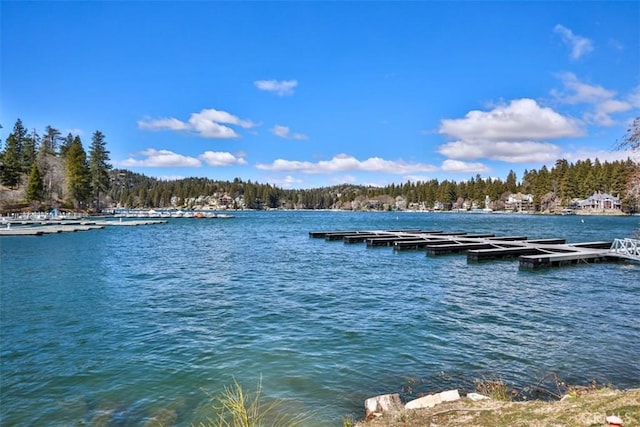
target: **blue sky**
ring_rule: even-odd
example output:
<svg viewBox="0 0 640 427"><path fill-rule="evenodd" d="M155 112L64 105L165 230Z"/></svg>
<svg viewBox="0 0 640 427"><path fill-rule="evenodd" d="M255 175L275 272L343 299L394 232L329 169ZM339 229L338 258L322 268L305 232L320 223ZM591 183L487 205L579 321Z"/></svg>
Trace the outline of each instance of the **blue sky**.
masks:
<svg viewBox="0 0 640 427"><path fill-rule="evenodd" d="M95 129L104 132L113 166L164 179L196 176L224 180L242 179L289 188L310 188L345 183L376 185L433 179L463 180L478 175L503 178L513 169L520 180L524 170L553 165L558 158L613 160L639 156L613 150L634 117L640 116L640 2L545 2L392 2L292 1L288 2L144 1L1 1L0 137L4 140L18 118L42 134L46 125L80 135L87 149Z"/></svg>

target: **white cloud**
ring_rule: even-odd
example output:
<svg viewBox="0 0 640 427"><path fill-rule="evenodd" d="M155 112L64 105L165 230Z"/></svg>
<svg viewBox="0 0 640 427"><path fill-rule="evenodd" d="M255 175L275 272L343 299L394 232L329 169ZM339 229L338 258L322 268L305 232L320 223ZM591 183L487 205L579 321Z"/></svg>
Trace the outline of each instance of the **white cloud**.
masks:
<svg viewBox="0 0 640 427"><path fill-rule="evenodd" d="M298 80L287 80L283 81L271 80L260 80L254 82L254 85L260 90L276 93L279 96L292 95L294 91L293 90L298 84Z"/></svg>
<svg viewBox="0 0 640 427"><path fill-rule="evenodd" d="M232 128L220 124L200 117L191 118L189 122L191 126L191 129L204 138L222 138L220 139L236 138L240 136Z"/></svg>
<svg viewBox="0 0 640 427"><path fill-rule="evenodd" d="M456 160L446 159L442 164L442 170L446 172L463 173L481 173L490 171L491 169L485 165L481 163L473 163Z"/></svg>
<svg viewBox="0 0 640 427"><path fill-rule="evenodd" d="M282 138L289 139L301 140L305 140L308 138L306 135L299 133L291 133L290 128L286 126L279 125L275 125L271 130L273 134Z"/></svg>
<svg viewBox="0 0 640 427"><path fill-rule="evenodd" d="M583 148L572 152L563 153L559 158L563 158L570 162L576 163L579 160L585 160L589 159L593 162L596 158L601 162L606 162L625 161L629 158L636 162L640 162L640 153L627 150L626 151L616 150L607 151L603 150L592 150Z"/></svg>
<svg viewBox="0 0 640 427"><path fill-rule="evenodd" d="M627 111L632 107L630 103L613 99L609 99L604 101L598 105L599 110L607 114L611 113L615 113Z"/></svg>
<svg viewBox="0 0 640 427"><path fill-rule="evenodd" d="M140 129L151 130L159 130L188 131L193 132L204 138L236 138L239 136L236 131L227 125L238 126L244 128L250 128L256 126L251 120L243 120L234 115L224 111L213 109L204 109L199 112L191 114L187 122L172 117L166 118L140 120L137 124Z"/></svg>
<svg viewBox="0 0 640 427"><path fill-rule="evenodd" d="M639 96L633 92L628 97L629 101L623 101L615 98L617 94L614 90L609 90L601 86L588 84L581 81L572 73L563 73L558 76L563 84L563 91L553 90L550 92L557 100L566 104L587 104L593 106L593 110L583 114L583 120L588 123L603 126L611 126L617 123L610 115L623 112L630 110L634 106L635 102L640 102L635 97Z"/></svg>
<svg viewBox="0 0 640 427"><path fill-rule="evenodd" d="M474 110L467 113L464 119L443 119L439 128L439 133L466 141L516 141L539 140L554 138L581 136L583 132L575 120L561 115L550 108L539 106L535 100L523 98L511 101L508 105L500 105L487 112Z"/></svg>
<svg viewBox="0 0 640 427"><path fill-rule="evenodd" d="M431 180L432 178L428 176L424 175L407 175L404 180L415 183L420 182L427 182Z"/></svg>
<svg viewBox="0 0 640 427"><path fill-rule="evenodd" d="M214 109L204 109L197 113L192 113L189 120L190 123L197 121L208 121L233 125L239 126L243 128L250 128L256 125L249 120L243 120L238 118L238 117L227 112Z"/></svg>
<svg viewBox="0 0 640 427"><path fill-rule="evenodd" d="M129 158L122 162L123 166L134 167L201 167L201 162L196 158L181 155L168 150L147 149L137 154L145 158L141 159Z"/></svg>
<svg viewBox="0 0 640 427"><path fill-rule="evenodd" d="M227 152L220 152L206 151L197 158L203 161L210 166L220 166L241 165L248 164L244 158L244 154L242 153L235 155L231 153Z"/></svg>
<svg viewBox="0 0 640 427"><path fill-rule="evenodd" d="M582 103L593 104L600 102L604 100L613 98L616 94L614 91L608 90L601 86L597 85L591 85L580 81L575 74L569 72L559 74L558 77L564 85L564 91L551 90L551 92L557 99L566 104L578 104Z"/></svg>
<svg viewBox="0 0 640 427"><path fill-rule="evenodd" d="M210 166L214 166L218 167L234 165L243 165L247 164L244 153L240 153L234 154L226 152L220 152L206 151L196 158L175 153L168 150L147 149L138 153L133 157L127 159L120 163L124 166L131 167L160 167L164 168L177 167L201 167L203 162Z"/></svg>
<svg viewBox="0 0 640 427"><path fill-rule="evenodd" d="M455 141L443 145L438 148L438 152L452 159L461 159L470 160L483 158L511 163L547 162L556 160L561 151L559 146L549 143L530 141L517 142L473 141Z"/></svg>
<svg viewBox="0 0 640 427"><path fill-rule="evenodd" d="M405 174L419 172L431 172L437 170L435 166L416 163L409 163L402 161L391 161L376 157L369 158L365 160L359 160L352 156L344 154L340 154L327 161L320 161L316 163L305 161L295 161L279 159L270 164L256 164L257 169L278 171L297 172L312 174L333 173L340 172L361 171L398 174Z"/></svg>
<svg viewBox="0 0 640 427"><path fill-rule="evenodd" d="M283 178L271 178L267 181L269 182L278 185L283 188L291 188L297 185L304 183L304 181L300 179L294 177L290 175L288 175Z"/></svg>
<svg viewBox="0 0 640 427"><path fill-rule="evenodd" d="M590 39L576 35L569 29L559 24L554 27L554 32L560 35L563 42L570 48L571 52L570 56L572 60L577 60L594 50L593 43Z"/></svg>
<svg viewBox="0 0 640 427"><path fill-rule="evenodd" d="M333 176L329 179L331 183L336 185L347 184L355 184L358 180L356 176L346 174L348 175L334 176Z"/></svg>
<svg viewBox="0 0 640 427"><path fill-rule="evenodd" d="M640 108L640 84L633 89L633 90L628 96L628 100L632 105L635 108Z"/></svg>
<svg viewBox="0 0 640 427"><path fill-rule="evenodd" d="M159 119L153 119L141 120L137 122L140 129L151 130L157 130L166 129L179 131L180 130L188 130L189 126L185 123L177 119L173 118L161 118Z"/></svg>
<svg viewBox="0 0 640 427"><path fill-rule="evenodd" d="M632 108L630 104L626 102L611 99L602 102L595 107L595 111L591 113L589 112L585 113L584 116L585 121L602 126L612 126L618 123L611 117L611 114L627 111Z"/></svg>
<svg viewBox="0 0 640 427"><path fill-rule="evenodd" d="M540 162L554 161L562 150L556 145L542 141L556 138L580 136L584 134L577 121L562 115L547 107L541 107L534 99L513 99L509 104L499 105L488 111L470 111L461 119L443 119L438 132L457 139L440 146L437 151L450 159L468 161L483 158L513 163ZM465 164L445 161L442 166L463 171L468 168L482 168L482 164Z"/></svg>

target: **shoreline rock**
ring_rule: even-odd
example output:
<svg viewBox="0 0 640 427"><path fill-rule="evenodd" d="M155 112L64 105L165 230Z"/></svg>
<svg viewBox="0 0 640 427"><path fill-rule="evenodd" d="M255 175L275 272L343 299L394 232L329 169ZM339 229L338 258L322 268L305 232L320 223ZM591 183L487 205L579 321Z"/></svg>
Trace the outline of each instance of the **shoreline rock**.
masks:
<svg viewBox="0 0 640 427"><path fill-rule="evenodd" d="M465 427L493 427L500 425L535 427L560 426L609 426L607 418L622 421L622 427L640 426L640 389L618 390L602 388L579 395L570 395L562 400L550 401L534 400L521 402L490 399L473 400L472 393L455 401L442 403L429 408L407 410L403 409L394 413L386 413L378 417L355 423L354 427L418 427L433 426L444 427L448 426Z"/></svg>

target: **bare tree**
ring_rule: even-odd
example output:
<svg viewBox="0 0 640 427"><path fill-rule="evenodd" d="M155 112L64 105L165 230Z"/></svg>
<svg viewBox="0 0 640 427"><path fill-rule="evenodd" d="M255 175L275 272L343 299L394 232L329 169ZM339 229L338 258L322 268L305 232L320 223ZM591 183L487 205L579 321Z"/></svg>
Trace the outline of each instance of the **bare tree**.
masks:
<svg viewBox="0 0 640 427"><path fill-rule="evenodd" d="M640 149L640 117L636 117L628 129L626 134L623 140L619 145L619 149L626 149L628 148L634 151Z"/></svg>

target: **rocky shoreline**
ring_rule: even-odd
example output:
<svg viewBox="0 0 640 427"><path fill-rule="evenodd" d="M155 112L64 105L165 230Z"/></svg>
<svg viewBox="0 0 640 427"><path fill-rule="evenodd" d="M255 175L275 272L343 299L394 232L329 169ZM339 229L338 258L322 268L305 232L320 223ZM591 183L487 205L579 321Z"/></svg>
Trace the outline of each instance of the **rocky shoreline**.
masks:
<svg viewBox="0 0 640 427"><path fill-rule="evenodd" d="M466 427L524 426L531 427L564 426L622 426L627 427L640 426L640 389L620 390L603 388L595 390L586 390L579 392L571 392L558 401L545 401L537 400L518 402L481 397L474 393L460 398L455 398L457 391L444 392L451 400L416 409L391 407L389 411L370 413L368 419L354 423L353 427L443 427L447 426ZM439 394L427 396L426 402L436 402Z"/></svg>

